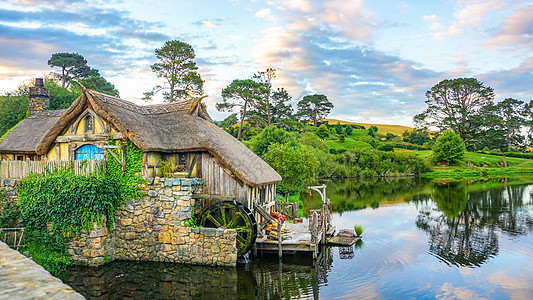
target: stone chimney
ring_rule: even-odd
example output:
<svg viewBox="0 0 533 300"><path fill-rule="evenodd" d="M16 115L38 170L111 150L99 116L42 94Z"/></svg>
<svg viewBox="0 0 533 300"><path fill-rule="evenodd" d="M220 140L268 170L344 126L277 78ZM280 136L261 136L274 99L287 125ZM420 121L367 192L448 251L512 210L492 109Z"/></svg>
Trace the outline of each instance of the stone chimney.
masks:
<svg viewBox="0 0 533 300"><path fill-rule="evenodd" d="M50 107L49 102L49 89L44 87L44 83L42 78L36 78L34 86L29 88L29 115L36 113L43 110L49 110Z"/></svg>

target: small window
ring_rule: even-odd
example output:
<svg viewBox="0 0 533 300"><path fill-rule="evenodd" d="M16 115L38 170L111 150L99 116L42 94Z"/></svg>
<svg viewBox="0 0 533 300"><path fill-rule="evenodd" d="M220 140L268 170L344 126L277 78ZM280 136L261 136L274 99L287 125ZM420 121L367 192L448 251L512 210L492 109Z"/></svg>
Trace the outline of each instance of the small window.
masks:
<svg viewBox="0 0 533 300"><path fill-rule="evenodd" d="M24 156L21 156L17 155L16 158L17 161L23 161L24 160Z"/></svg>
<svg viewBox="0 0 533 300"><path fill-rule="evenodd" d="M91 115L87 115L85 118L85 123L84 121L85 127L85 133L93 133L94 129L94 120L92 116Z"/></svg>

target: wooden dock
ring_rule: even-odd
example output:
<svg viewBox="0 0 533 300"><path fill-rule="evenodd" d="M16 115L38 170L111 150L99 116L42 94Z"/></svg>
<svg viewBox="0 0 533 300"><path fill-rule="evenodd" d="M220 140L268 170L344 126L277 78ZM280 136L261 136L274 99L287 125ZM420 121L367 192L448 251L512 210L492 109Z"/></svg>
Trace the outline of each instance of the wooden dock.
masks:
<svg viewBox="0 0 533 300"><path fill-rule="evenodd" d="M323 242L321 233L315 239L309 229L309 220L305 220L301 223L285 222L284 227L291 231L281 235L281 243L277 240L269 239L266 235L256 239L255 250L253 251L264 252L279 253L280 247L283 254L294 254L297 252L311 252L314 258L318 257L319 244Z"/></svg>

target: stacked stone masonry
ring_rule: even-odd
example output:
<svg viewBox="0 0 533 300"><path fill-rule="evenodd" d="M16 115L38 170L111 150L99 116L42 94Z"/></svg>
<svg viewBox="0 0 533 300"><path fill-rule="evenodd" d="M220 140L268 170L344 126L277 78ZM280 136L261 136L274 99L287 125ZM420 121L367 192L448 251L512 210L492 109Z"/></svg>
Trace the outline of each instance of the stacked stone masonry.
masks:
<svg viewBox="0 0 533 300"><path fill-rule="evenodd" d="M82 231L80 235L72 238L67 250L75 263L79 265L98 266L116 260L127 260L173 262L217 266L235 266L237 258L236 238L237 232L232 229L198 228L186 227L185 223L192 217L196 203L192 198L192 194L201 192L203 181L195 178L165 179L157 177L144 186L143 197L133 200L126 201L121 209L117 211L114 225L111 230L104 226L95 226L91 232ZM16 187L20 181L16 180L2 179L0 183L0 189L6 190L12 199L16 199Z"/></svg>

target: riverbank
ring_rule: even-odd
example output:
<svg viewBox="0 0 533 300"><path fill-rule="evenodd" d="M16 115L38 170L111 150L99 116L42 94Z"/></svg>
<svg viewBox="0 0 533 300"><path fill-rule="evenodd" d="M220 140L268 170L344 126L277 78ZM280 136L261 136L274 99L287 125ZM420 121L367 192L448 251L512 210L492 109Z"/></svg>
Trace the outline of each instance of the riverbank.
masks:
<svg viewBox="0 0 533 300"><path fill-rule="evenodd" d="M84 297L65 284L59 279L54 277L42 267L18 252L10 248L4 243L0 242L0 299L85 299Z"/></svg>

